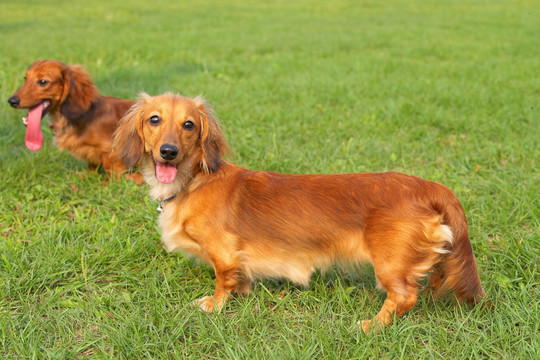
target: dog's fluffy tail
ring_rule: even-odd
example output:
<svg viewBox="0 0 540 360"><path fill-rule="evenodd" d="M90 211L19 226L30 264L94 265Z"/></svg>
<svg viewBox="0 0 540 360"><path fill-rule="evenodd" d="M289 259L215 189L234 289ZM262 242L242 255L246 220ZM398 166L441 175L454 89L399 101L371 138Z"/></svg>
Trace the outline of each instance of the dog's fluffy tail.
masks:
<svg viewBox="0 0 540 360"><path fill-rule="evenodd" d="M442 256L441 261L435 268L429 279L428 286L432 288L435 292L435 297L439 297L449 291L453 291L459 301L465 301L473 305L483 302L487 307L491 309L492 305L489 301L485 299L485 293L481 285L475 257L473 253L468 233L466 217L463 208L453 193L448 189L445 198L435 202L433 206L438 212L442 214L446 225L452 230L453 240L449 253Z"/></svg>

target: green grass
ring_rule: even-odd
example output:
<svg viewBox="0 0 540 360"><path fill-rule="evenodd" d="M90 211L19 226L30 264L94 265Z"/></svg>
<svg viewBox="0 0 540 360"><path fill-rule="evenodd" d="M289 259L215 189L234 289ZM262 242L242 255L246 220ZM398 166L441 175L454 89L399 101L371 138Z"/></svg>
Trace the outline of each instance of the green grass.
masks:
<svg viewBox="0 0 540 360"><path fill-rule="evenodd" d="M535 1L307 1L200 1L196 2L140 1L24 1L0 2L0 248L0 357L12 359L154 358L233 359L395 358L540 359L539 268L540 48L538 44L540 5ZM169 90L189 96L203 94L216 109L234 154L233 161L249 168L298 173L330 173L397 170L445 183L456 192L468 214L471 237L483 285L497 309L492 313L476 308L454 306L450 298L435 303L422 295L417 306L382 333L366 336L353 327L356 321L373 317L381 306L385 295L375 290L373 272L368 266L349 275L337 269L314 275L307 290L274 280L259 281L250 296L231 301L221 313L208 315L190 307L190 301L213 292L213 270L179 254L167 254L160 244L155 203L147 197L148 189L123 180L101 187L102 174L79 177L86 165L53 147L51 134L44 123L45 146L35 154L24 147L23 112L11 109L5 100L21 83L27 67L39 57L84 64L103 94L134 99L141 90L154 95Z"/></svg>

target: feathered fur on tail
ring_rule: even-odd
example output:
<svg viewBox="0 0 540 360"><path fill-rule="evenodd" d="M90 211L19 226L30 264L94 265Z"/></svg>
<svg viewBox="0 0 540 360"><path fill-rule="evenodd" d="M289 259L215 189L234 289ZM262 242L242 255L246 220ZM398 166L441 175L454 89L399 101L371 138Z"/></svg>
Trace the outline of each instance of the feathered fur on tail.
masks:
<svg viewBox="0 0 540 360"><path fill-rule="evenodd" d="M476 259L473 253L468 233L466 217L463 208L455 196L450 192L449 197L435 204L434 208L443 215L445 224L452 229L454 240L449 253L443 256L441 262L437 264L428 282L428 286L435 291L435 297L439 297L448 292L453 290L459 302L464 301L470 304L477 304L483 301L485 297L485 293L482 287L477 269ZM488 299L484 303L488 308L492 309L492 305Z"/></svg>

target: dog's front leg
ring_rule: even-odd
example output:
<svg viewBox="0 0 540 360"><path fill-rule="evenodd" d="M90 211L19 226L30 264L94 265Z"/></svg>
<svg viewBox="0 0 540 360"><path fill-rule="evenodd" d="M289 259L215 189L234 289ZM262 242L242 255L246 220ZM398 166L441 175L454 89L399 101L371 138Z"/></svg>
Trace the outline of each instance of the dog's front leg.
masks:
<svg viewBox="0 0 540 360"><path fill-rule="evenodd" d="M127 179L133 180L139 185L144 184L144 178L140 172L136 172L132 173L128 172L128 168L120 161L115 161L108 155L102 156L103 167L107 174L107 179L103 180L106 182L110 179L114 178L118 180L123 176Z"/></svg>
<svg viewBox="0 0 540 360"><path fill-rule="evenodd" d="M213 296L207 296L200 299L195 302L201 309L207 312L211 312L215 310L220 310L236 288L238 283L239 268L235 264L227 264L218 260L213 262L216 278L216 284Z"/></svg>

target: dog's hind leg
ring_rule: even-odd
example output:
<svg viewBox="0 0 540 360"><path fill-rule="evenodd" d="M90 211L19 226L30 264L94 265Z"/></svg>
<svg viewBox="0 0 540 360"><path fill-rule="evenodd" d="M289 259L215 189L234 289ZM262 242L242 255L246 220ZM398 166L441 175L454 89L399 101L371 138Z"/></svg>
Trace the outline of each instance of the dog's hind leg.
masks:
<svg viewBox="0 0 540 360"><path fill-rule="evenodd" d="M395 289L388 290L386 299L379 313L375 316L374 320L364 320L358 323L362 326L362 330L366 333L372 330L379 330L390 324L392 322L394 314L397 318L402 315L413 307L417 301L417 288L412 286L403 286L398 293Z"/></svg>
<svg viewBox="0 0 540 360"><path fill-rule="evenodd" d="M381 328L391 323L394 315L399 317L412 308L416 302L420 286L418 282L430 272L443 254L447 252L446 248L452 241L452 235L449 228L442 224L442 217L427 210L421 209L410 213L410 217L396 219L389 216L383 218L379 217L377 223L369 223L369 231L366 238L371 250L371 257L379 287L387 291L387 297L381 310L375 317L375 321L361 321L362 328L366 333L377 325Z"/></svg>

